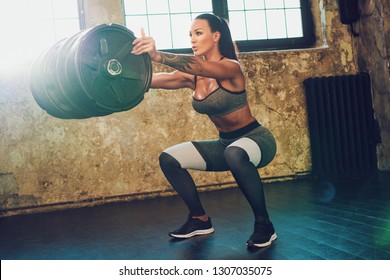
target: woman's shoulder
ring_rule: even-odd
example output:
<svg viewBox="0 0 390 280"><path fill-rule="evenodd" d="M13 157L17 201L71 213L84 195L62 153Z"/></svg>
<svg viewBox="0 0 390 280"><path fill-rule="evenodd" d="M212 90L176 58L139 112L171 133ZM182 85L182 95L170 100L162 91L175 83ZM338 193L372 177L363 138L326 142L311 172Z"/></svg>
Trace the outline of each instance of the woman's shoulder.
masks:
<svg viewBox="0 0 390 280"><path fill-rule="evenodd" d="M232 70L236 70L240 72L242 72L242 68L240 62L237 60L229 58L223 57L225 58L221 59L219 63L226 64L224 65L228 65L229 69Z"/></svg>
<svg viewBox="0 0 390 280"><path fill-rule="evenodd" d="M240 64L238 60L231 58L226 57L222 57L220 61L218 62L223 63L227 63L225 62L237 64L239 65Z"/></svg>

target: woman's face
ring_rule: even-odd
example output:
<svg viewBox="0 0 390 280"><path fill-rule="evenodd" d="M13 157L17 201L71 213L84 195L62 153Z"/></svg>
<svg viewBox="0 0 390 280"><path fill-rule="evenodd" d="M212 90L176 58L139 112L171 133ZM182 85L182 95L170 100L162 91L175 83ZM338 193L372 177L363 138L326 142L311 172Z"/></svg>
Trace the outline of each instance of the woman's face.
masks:
<svg viewBox="0 0 390 280"><path fill-rule="evenodd" d="M205 55L213 50L214 47L218 48L219 32L212 32L209 25L208 21L204 19L195 19L192 24L190 32L191 44L193 52L195 56L201 56Z"/></svg>

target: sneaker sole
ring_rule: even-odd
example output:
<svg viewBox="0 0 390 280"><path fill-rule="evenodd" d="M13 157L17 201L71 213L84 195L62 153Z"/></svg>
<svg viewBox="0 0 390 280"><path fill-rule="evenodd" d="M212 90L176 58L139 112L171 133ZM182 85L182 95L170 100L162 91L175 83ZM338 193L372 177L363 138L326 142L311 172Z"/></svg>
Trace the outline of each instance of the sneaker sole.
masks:
<svg viewBox="0 0 390 280"><path fill-rule="evenodd" d="M262 243L259 243L247 242L247 246L252 247L259 247L257 248L265 247L271 245L272 242L277 239L277 236L275 232L270 238L270 240L266 242Z"/></svg>
<svg viewBox="0 0 390 280"><path fill-rule="evenodd" d="M188 238L199 235L205 235L210 234L214 232L214 228L212 227L213 228L202 230L198 230L191 232L187 234L174 234L172 233L168 234L172 237L179 238Z"/></svg>

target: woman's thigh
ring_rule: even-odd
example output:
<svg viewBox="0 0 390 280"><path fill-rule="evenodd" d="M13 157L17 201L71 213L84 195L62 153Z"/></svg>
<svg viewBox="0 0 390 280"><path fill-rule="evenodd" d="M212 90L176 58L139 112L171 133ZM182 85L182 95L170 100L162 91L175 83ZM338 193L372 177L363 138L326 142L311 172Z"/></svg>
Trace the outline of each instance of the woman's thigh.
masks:
<svg viewBox="0 0 390 280"><path fill-rule="evenodd" d="M165 150L164 152L169 154L175 158L180 164L182 168L187 169L191 169L205 171L224 171L228 170L228 168L224 156L224 151L226 147L217 140L202 140L198 141L188 142L178 144L171 147Z"/></svg>

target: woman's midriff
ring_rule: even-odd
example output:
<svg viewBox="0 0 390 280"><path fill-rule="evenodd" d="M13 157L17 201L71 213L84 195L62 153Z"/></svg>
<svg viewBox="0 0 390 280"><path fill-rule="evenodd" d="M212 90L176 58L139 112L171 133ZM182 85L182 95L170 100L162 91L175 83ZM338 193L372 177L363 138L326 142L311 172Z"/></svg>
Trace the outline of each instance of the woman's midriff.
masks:
<svg viewBox="0 0 390 280"><path fill-rule="evenodd" d="M211 118L211 120L219 131L222 132L229 132L234 131L243 127L254 121L255 119L251 113L248 105L246 105L246 106L238 110L221 117L215 117Z"/></svg>

